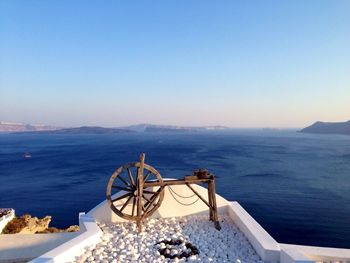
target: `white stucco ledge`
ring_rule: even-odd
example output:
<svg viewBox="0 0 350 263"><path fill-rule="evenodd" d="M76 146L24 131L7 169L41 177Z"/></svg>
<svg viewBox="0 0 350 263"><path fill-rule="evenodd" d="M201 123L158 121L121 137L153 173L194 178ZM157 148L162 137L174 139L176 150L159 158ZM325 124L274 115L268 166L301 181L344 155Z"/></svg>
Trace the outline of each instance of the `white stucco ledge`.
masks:
<svg viewBox="0 0 350 263"><path fill-rule="evenodd" d="M299 251L299 250L292 247L283 246L280 244L281 249L280 260L281 263L315 263L315 261L311 259Z"/></svg>
<svg viewBox="0 0 350 263"><path fill-rule="evenodd" d="M76 255L83 253L84 249L95 245L101 241L102 232L100 228L93 217L80 213L79 218L79 225L81 230L81 234L65 243L34 259L29 263L47 263L66 262L73 261Z"/></svg>
<svg viewBox="0 0 350 263"><path fill-rule="evenodd" d="M13 209L6 209L5 207L5 209L10 212L9 213L1 217L0 218L0 234L2 231L8 223L9 222L15 217L15 210Z"/></svg>
<svg viewBox="0 0 350 263"><path fill-rule="evenodd" d="M229 202L229 207L228 211L229 215L237 226L245 235L261 258L263 260L266 262L280 262L280 248L278 242L273 239L263 228L260 224L258 224L238 202Z"/></svg>
<svg viewBox="0 0 350 263"><path fill-rule="evenodd" d="M306 262L346 262L346 263L350 262L350 249L333 248L327 247L306 246L290 244L280 244L282 250L285 251L298 251L298 252L311 260ZM289 261L292 262L299 262L297 257L293 257L294 261Z"/></svg>
<svg viewBox="0 0 350 263"><path fill-rule="evenodd" d="M27 262L51 250L77 236L80 234L80 230L79 232L70 232L39 234L0 234L0 263Z"/></svg>

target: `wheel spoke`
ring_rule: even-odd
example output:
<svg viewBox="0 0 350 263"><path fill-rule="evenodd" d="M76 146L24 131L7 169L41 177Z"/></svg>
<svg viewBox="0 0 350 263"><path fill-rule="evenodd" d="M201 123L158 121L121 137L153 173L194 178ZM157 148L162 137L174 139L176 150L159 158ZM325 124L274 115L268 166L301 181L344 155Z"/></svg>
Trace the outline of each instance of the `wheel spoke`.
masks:
<svg viewBox="0 0 350 263"><path fill-rule="evenodd" d="M121 206L120 212L122 212L129 203L130 202L132 197L134 196L132 195L129 196L129 197L122 207Z"/></svg>
<svg viewBox="0 0 350 263"><path fill-rule="evenodd" d="M131 186L121 175L116 178L119 178L126 186L131 187Z"/></svg>
<svg viewBox="0 0 350 263"><path fill-rule="evenodd" d="M131 193L127 193L125 194L124 194L116 198L111 200L112 202L112 203L116 201L118 201L131 195L133 195Z"/></svg>
<svg viewBox="0 0 350 263"><path fill-rule="evenodd" d="M163 187L160 187L156 193L156 194L151 197L151 201L146 208L146 209L142 217L142 219L144 218L152 204L155 206L154 203L157 198L158 198L160 193L161 193L165 186L161 186Z"/></svg>
<svg viewBox="0 0 350 263"><path fill-rule="evenodd" d="M151 206L155 206L158 204L151 202L153 203L147 202L146 202L145 206L144 204L145 211L148 211L149 207Z"/></svg>
<svg viewBox="0 0 350 263"><path fill-rule="evenodd" d="M153 206L157 206L156 205L153 201L149 200L148 199L144 206L146 208L147 208L148 211L148 207L151 203ZM157 195L156 199L158 197Z"/></svg>
<svg viewBox="0 0 350 263"><path fill-rule="evenodd" d="M152 173L151 171L148 171L146 175L144 177L144 181L145 183L148 178Z"/></svg>
<svg viewBox="0 0 350 263"><path fill-rule="evenodd" d="M143 189L143 193L150 194L156 194L157 192L156 191L144 190Z"/></svg>
<svg viewBox="0 0 350 263"><path fill-rule="evenodd" d="M135 185L134 179L132 175L131 170L130 168L127 168L128 175L132 186L134 187Z"/></svg>
<svg viewBox="0 0 350 263"><path fill-rule="evenodd" d="M133 202L132 211L132 216L134 216L135 208L136 198L133 198Z"/></svg>
<svg viewBox="0 0 350 263"><path fill-rule="evenodd" d="M155 192L155 194L150 197L150 199L143 194L143 196L142 194L143 198L147 201L145 204L145 208L147 208L147 207L151 202L153 206L157 205L153 202L154 197L155 199L158 198L158 192L159 191Z"/></svg>
<svg viewBox="0 0 350 263"><path fill-rule="evenodd" d="M150 198L149 200L143 193L142 196L147 202L150 202Z"/></svg>
<svg viewBox="0 0 350 263"><path fill-rule="evenodd" d="M112 189L113 188L125 191L129 191L130 193L131 189L129 188L121 187L116 185L112 185Z"/></svg>

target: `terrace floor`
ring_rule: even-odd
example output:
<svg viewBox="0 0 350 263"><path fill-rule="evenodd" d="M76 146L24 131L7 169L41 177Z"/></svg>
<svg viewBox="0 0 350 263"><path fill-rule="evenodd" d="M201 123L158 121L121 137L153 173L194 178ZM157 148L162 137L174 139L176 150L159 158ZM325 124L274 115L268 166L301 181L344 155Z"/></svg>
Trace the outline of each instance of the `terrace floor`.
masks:
<svg viewBox="0 0 350 263"><path fill-rule="evenodd" d="M244 235L235 225L229 216L220 215L221 231L215 229L213 222L209 221L207 216L192 216L154 219L148 219L143 222L143 232L137 233L136 224L132 222L120 223L99 224L103 232L102 241L93 247L86 248L84 253L76 257L76 262L139 262L205 262L263 263Z"/></svg>

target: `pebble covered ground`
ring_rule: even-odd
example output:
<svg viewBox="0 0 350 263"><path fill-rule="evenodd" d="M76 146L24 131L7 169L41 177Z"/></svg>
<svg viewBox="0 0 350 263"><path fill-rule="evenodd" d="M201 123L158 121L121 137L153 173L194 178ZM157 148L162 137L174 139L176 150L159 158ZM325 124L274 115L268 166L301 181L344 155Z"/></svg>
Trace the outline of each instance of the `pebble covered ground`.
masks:
<svg viewBox="0 0 350 263"><path fill-rule="evenodd" d="M207 216L189 216L187 217L148 219L143 222L143 232L137 233L136 224L132 222L122 223L111 223L107 224L99 223L99 225L103 231L102 241L94 247L87 248L83 254L77 257L75 262L124 263L134 263L177 262L215 262L222 263L226 262L243 263L263 263L241 231L237 228L229 217L224 216L220 216L220 222L222 229L219 231L215 229L213 222L209 221ZM190 243L193 246L198 249L199 254L194 254L190 251L196 250L185 245ZM187 258L176 257L176 255L193 254ZM177 240L176 244L169 245L169 240ZM165 252L170 259L161 254L160 251Z"/></svg>

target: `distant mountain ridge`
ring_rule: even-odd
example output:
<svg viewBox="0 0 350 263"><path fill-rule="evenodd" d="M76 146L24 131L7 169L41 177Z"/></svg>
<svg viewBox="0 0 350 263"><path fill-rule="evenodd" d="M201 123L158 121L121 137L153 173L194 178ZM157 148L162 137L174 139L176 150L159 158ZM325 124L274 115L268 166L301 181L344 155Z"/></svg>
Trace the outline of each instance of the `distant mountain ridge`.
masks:
<svg viewBox="0 0 350 263"><path fill-rule="evenodd" d="M145 124L136 124L138 125L133 125L122 127L123 128L136 131L139 132L186 132L195 131L214 130L220 130L229 129L228 127L222 126L186 126L166 125Z"/></svg>
<svg viewBox="0 0 350 263"><path fill-rule="evenodd" d="M324 122L318 121L311 125L307 127L302 129L300 132L306 133L327 134L333 134L350 135L350 119L349 121L343 122Z"/></svg>
<svg viewBox="0 0 350 263"><path fill-rule="evenodd" d="M165 125L143 124L132 125L123 127L109 128L102 127L98 126L91 126L71 127L65 128L46 125L38 125L26 124L10 122L0 122L0 132L17 133L25 133L66 134L108 134L119 133L142 132L187 132L196 131L215 130L219 130L228 129L228 127L220 126L205 126L201 127L197 126L191 126L187 127L185 126Z"/></svg>
<svg viewBox="0 0 350 263"><path fill-rule="evenodd" d="M60 127L58 127L47 125L24 124L23 123L9 122L0 121L0 132L19 132L38 131L50 131L60 129Z"/></svg>
<svg viewBox="0 0 350 263"><path fill-rule="evenodd" d="M130 130L117 128L107 128L95 126L81 126L83 127L67 128L59 129L55 130L37 131L29 131L24 133L34 133L39 134L37 133L46 134L109 134L126 133L135 132ZM23 133L25 132L20 132Z"/></svg>

